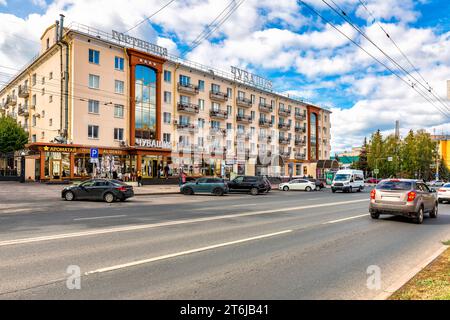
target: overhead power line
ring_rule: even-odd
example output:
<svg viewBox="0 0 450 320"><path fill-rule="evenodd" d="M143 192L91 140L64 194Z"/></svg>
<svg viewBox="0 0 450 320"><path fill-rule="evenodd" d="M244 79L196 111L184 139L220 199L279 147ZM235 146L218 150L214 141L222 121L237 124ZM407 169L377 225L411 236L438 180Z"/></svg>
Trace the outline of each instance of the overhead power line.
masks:
<svg viewBox="0 0 450 320"><path fill-rule="evenodd" d="M205 28L188 47L182 53L182 55L194 49L204 41L204 40L209 38L213 33L225 23L231 16L246 0L232 0L225 9L221 11L217 17L209 24Z"/></svg>
<svg viewBox="0 0 450 320"><path fill-rule="evenodd" d="M426 91L425 94L431 93L435 99L443 105L444 110L450 111L450 108L444 103L440 99L440 98L435 96L428 87L424 85L418 80L407 70L381 48L363 31L362 31L360 27L354 24L352 20L351 20L343 9L337 5L334 0L330 0L334 4L336 8L332 7L326 0L322 0L325 4L342 18L348 23L360 34L374 46L390 61L407 77L409 76L411 78L415 81L415 83L408 79L411 83L411 85L419 84Z"/></svg>
<svg viewBox="0 0 450 320"><path fill-rule="evenodd" d="M415 86L411 86L408 81L399 76L396 72L383 62L381 61L365 49L359 44L338 28L329 20L322 15L311 6L306 3L302 0L297 0L312 12L315 14L337 31L345 37L351 42L358 47L373 59L384 67L395 76L405 83L414 90L421 96L426 100L442 114L447 118L450 118L450 114L447 114L434 104L432 100L431 100L426 96L422 94L419 90L417 90Z"/></svg>
<svg viewBox="0 0 450 320"><path fill-rule="evenodd" d="M125 33L127 33L133 30L145 22L149 20L160 12L176 0L171 0L168 2L159 9L153 13L149 16L148 16L137 24L135 25L131 28L125 31Z"/></svg>
<svg viewBox="0 0 450 320"><path fill-rule="evenodd" d="M420 72L418 68L417 68L403 51L397 44L392 37L375 17L373 13L369 10L367 6L362 0L358 0L359 2L363 7L369 14L379 27L386 36L393 44L405 59L411 66L413 69L426 84L429 88L429 92L435 91L434 90ZM441 97L434 95L437 99L442 101Z"/></svg>

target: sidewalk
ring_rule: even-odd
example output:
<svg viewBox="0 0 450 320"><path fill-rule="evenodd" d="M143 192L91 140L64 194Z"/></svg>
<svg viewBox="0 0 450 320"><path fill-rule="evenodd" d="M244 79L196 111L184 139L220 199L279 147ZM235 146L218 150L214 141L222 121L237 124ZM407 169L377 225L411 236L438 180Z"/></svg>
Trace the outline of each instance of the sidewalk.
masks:
<svg viewBox="0 0 450 320"><path fill-rule="evenodd" d="M133 187L134 192L136 197L137 196L156 195L179 194L180 194L180 187L177 185L145 185L141 187L139 187L134 183L129 183L134 186Z"/></svg>

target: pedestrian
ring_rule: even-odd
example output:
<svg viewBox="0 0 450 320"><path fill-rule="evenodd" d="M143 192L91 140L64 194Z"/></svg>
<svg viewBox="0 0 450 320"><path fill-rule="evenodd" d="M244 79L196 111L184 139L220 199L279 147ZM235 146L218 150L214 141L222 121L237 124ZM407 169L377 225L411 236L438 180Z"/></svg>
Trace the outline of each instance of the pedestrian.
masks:
<svg viewBox="0 0 450 320"><path fill-rule="evenodd" d="M138 187L142 187L142 175L141 171L138 171L137 175Z"/></svg>
<svg viewBox="0 0 450 320"><path fill-rule="evenodd" d="M170 169L167 163L166 166L164 168L164 174L167 181L168 178Z"/></svg>
<svg viewBox="0 0 450 320"><path fill-rule="evenodd" d="M193 175L193 171L194 171L193 167L191 164L189 171L190 175Z"/></svg>
<svg viewBox="0 0 450 320"><path fill-rule="evenodd" d="M179 183L180 187L186 183L186 175L184 171L182 169L179 177Z"/></svg>
<svg viewBox="0 0 450 320"><path fill-rule="evenodd" d="M115 170L114 170L112 175L114 180L116 180L118 177L117 171Z"/></svg>
<svg viewBox="0 0 450 320"><path fill-rule="evenodd" d="M123 181L123 176L121 171L119 171L118 175L117 173L117 178L119 181Z"/></svg>

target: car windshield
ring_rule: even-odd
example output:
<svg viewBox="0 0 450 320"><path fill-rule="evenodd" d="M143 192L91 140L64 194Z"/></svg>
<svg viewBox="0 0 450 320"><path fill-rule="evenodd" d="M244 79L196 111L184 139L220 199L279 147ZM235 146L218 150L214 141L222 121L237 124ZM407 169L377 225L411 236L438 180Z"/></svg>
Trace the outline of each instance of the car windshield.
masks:
<svg viewBox="0 0 450 320"><path fill-rule="evenodd" d="M412 187L412 182L406 181L382 181L376 188L376 189L383 190L410 190Z"/></svg>
<svg viewBox="0 0 450 320"><path fill-rule="evenodd" d="M348 174L337 174L334 179L336 181L346 181L350 180L350 175Z"/></svg>

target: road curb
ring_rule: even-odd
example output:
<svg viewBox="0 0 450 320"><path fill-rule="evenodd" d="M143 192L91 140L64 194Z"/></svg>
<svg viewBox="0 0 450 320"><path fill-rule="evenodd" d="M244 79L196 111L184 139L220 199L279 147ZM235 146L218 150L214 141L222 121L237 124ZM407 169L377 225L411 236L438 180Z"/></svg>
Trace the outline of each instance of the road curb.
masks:
<svg viewBox="0 0 450 320"><path fill-rule="evenodd" d="M179 192L168 192L152 193L142 193L136 194L133 196L142 196L159 195L168 195L181 194L181 192L177 191Z"/></svg>
<svg viewBox="0 0 450 320"><path fill-rule="evenodd" d="M410 271L403 275L389 287L382 292L373 299L376 300L386 300L397 291L402 287L415 276L431 263L437 258L446 250L450 247L443 245L440 248Z"/></svg>

